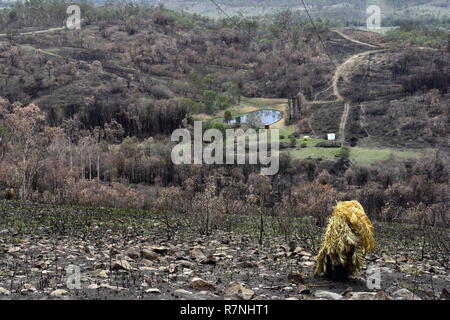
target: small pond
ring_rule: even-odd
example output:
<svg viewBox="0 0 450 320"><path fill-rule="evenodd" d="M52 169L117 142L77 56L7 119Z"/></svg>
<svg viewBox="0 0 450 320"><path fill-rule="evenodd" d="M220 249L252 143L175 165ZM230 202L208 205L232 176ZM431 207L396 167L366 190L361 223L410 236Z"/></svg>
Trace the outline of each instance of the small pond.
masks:
<svg viewBox="0 0 450 320"><path fill-rule="evenodd" d="M244 124L249 123L253 123L260 126L270 125L279 121L282 117L282 113L281 111L266 109L268 110L258 110L239 117L234 118L227 123L232 124L240 123Z"/></svg>

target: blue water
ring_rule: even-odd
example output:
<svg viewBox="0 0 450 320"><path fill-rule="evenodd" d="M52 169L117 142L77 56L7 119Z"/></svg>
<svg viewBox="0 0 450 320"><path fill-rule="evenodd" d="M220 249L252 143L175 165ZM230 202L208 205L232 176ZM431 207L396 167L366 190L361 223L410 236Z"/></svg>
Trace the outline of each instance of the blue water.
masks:
<svg viewBox="0 0 450 320"><path fill-rule="evenodd" d="M240 123L244 124L248 122L250 114L251 115L255 113L260 120L260 122L261 126L270 125L278 121L282 118L282 112L275 110L258 110L242 116L235 118L234 118L227 123L232 124L233 124L237 123L237 119L240 118Z"/></svg>

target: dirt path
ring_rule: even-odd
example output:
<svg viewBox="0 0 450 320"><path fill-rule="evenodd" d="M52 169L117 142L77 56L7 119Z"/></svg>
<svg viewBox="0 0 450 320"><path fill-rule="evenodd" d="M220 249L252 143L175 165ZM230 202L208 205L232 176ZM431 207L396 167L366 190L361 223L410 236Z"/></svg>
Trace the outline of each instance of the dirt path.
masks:
<svg viewBox="0 0 450 320"><path fill-rule="evenodd" d="M384 49L379 49L377 50L371 50L356 54L352 56L340 65L338 66L332 79L333 94L335 95L338 101L343 101L346 99L340 94L338 86L339 79L343 76L343 72L346 67L350 66L357 61L357 60L362 58L375 52L378 52L383 50Z"/></svg>
<svg viewBox="0 0 450 320"><path fill-rule="evenodd" d="M347 40L352 42L358 44L366 46L373 48L381 48L377 45L375 45L364 42L362 42L358 40L352 38L346 35L340 31L336 29L332 31L336 33Z"/></svg>
<svg viewBox="0 0 450 320"><path fill-rule="evenodd" d="M56 27L52 28L43 30L34 31L19 33L15 34L17 35L32 35L36 34L49 33L49 32L65 30L67 28L65 27ZM2 33L1 32L0 37L6 37L7 35L7 33Z"/></svg>
<svg viewBox="0 0 450 320"><path fill-rule="evenodd" d="M360 59L375 52L382 51L379 46L359 41L355 39L351 38L338 30L333 31L347 40L358 44L367 46L373 48L379 48L375 50L370 50L356 54L352 56L338 66L332 79L332 83L333 93L336 97L337 101L345 101L345 98L341 95L339 91L338 84L340 79L343 75L344 69L350 66ZM350 103L345 103L344 111L341 118L339 128L339 134L338 132L339 139L344 145L345 141L345 131L349 113L351 108Z"/></svg>
<svg viewBox="0 0 450 320"><path fill-rule="evenodd" d="M346 103L345 106L340 122L339 129L339 134L338 132L339 139L342 143L343 145L345 142L345 130L349 112L351 108L349 103Z"/></svg>

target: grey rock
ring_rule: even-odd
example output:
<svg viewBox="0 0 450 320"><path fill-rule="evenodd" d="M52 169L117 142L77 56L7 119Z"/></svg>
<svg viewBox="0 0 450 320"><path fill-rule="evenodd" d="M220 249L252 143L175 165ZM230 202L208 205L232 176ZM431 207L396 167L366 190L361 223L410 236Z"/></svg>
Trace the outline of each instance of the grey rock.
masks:
<svg viewBox="0 0 450 320"><path fill-rule="evenodd" d="M333 292L321 290L314 292L315 297L328 299L329 300L338 300L343 299L343 296L339 294Z"/></svg>
<svg viewBox="0 0 450 320"><path fill-rule="evenodd" d="M401 289L400 289L393 293L392 296L397 300L422 300L422 299L409 290L405 288Z"/></svg>
<svg viewBox="0 0 450 320"><path fill-rule="evenodd" d="M155 288L151 288L144 291L147 293L156 294L161 294L161 291L159 289Z"/></svg>
<svg viewBox="0 0 450 320"><path fill-rule="evenodd" d="M198 261L196 262L201 262L206 260L207 258L206 256L201 249L197 248L195 248L190 251L190 255L191 259Z"/></svg>
<svg viewBox="0 0 450 320"><path fill-rule="evenodd" d="M441 293L440 298L442 300L450 300L450 292L445 288L444 287Z"/></svg>
<svg viewBox="0 0 450 320"><path fill-rule="evenodd" d="M0 295L11 295L11 292L8 290L2 287L0 287Z"/></svg>
<svg viewBox="0 0 450 320"><path fill-rule="evenodd" d="M198 277L196 277L191 280L191 287L197 290L201 290L202 291L206 290L209 291L213 291L215 290L215 286L211 283L204 280Z"/></svg>
<svg viewBox="0 0 450 320"><path fill-rule="evenodd" d="M234 282L230 282L224 292L224 296L229 298L234 297L236 297L245 300L249 300L253 298L255 294L255 291L247 288L241 283L236 281L232 281Z"/></svg>
<svg viewBox="0 0 450 320"><path fill-rule="evenodd" d="M124 270L129 271L133 269L129 262L126 262L128 261L121 259L123 260L117 260L113 262L111 266L112 270Z"/></svg>
<svg viewBox="0 0 450 320"><path fill-rule="evenodd" d="M55 290L50 293L50 296L55 297L57 297L68 294L68 291L63 289L57 289Z"/></svg>
<svg viewBox="0 0 450 320"><path fill-rule="evenodd" d="M348 298L348 300L376 300L377 298L377 293L375 292L351 292L346 295Z"/></svg>
<svg viewBox="0 0 450 320"><path fill-rule="evenodd" d="M143 259L148 259L146 260L154 261L159 259L159 255L153 251L149 249L142 249L141 251L141 255Z"/></svg>
<svg viewBox="0 0 450 320"><path fill-rule="evenodd" d="M129 257L133 259L138 259L140 257L140 253L137 249L133 248L128 248L130 249L126 250L125 254Z"/></svg>
<svg viewBox="0 0 450 320"><path fill-rule="evenodd" d="M303 285L299 285L297 288L299 293L302 294L310 294L311 292L311 291L307 286Z"/></svg>
<svg viewBox="0 0 450 320"><path fill-rule="evenodd" d="M174 291L175 298L176 297L189 296L193 294L193 293L184 289L178 289Z"/></svg>

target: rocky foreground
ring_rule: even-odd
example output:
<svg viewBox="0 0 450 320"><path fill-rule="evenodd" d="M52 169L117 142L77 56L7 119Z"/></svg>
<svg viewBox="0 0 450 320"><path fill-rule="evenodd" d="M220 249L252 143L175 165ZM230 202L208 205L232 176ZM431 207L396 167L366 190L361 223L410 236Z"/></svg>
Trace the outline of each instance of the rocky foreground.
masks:
<svg viewBox="0 0 450 320"><path fill-rule="evenodd" d="M11 242L14 237L3 237L11 231L0 230L2 236L0 242L0 299L191 299L195 300L214 299L243 299L248 300L271 299L357 300L392 299L398 300L411 299L450 299L450 272L431 260L415 261L406 254L390 254L383 252L368 256L367 264L380 266L381 289L368 289L365 270L357 277L346 283L334 283L313 277L315 258L313 254L292 242L288 244L274 241L261 247L247 236L233 233L219 232L209 237L195 236L167 241L154 236L141 236L131 237L107 232L94 240L68 237L34 236L22 236ZM70 288L78 283L70 275L69 264L80 268L80 289Z"/></svg>

